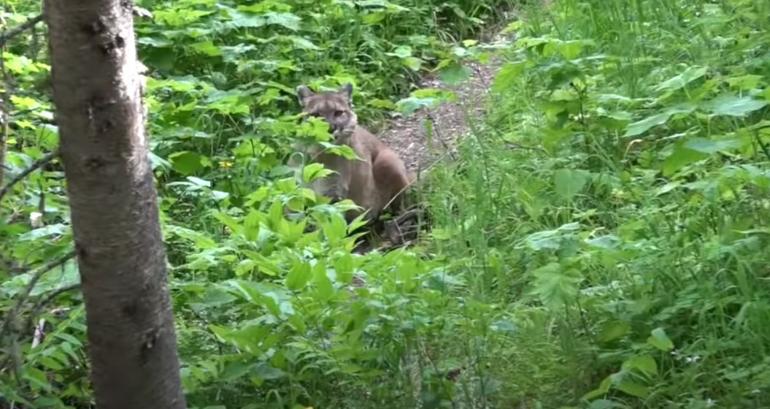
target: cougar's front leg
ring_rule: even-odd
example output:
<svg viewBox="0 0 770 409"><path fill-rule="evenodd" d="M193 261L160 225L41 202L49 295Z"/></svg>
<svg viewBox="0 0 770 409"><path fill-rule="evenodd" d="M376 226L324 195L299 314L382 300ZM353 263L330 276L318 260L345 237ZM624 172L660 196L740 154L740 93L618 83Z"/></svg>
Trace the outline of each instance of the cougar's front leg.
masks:
<svg viewBox="0 0 770 409"><path fill-rule="evenodd" d="M351 172L349 164L345 161L341 161L336 168L336 173L332 175L333 181L331 187L331 192L328 196L332 198L333 202L340 201L349 198L350 194Z"/></svg>

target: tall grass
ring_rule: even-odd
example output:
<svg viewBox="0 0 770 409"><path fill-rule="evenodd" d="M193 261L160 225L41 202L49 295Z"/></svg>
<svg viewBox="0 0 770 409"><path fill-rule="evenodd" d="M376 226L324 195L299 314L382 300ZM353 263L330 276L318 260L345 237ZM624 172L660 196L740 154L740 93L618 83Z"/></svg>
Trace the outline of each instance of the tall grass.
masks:
<svg viewBox="0 0 770 409"><path fill-rule="evenodd" d="M495 307L496 314L510 316L517 328L504 346L490 342L481 351L494 364L480 373L501 380L501 402L526 402L544 407L575 405L595 407L763 407L770 397L768 262L769 189L767 111L770 66L767 59L770 42L768 3L745 1L621 1L563 0L544 8L529 8L519 41L495 81L490 118L462 143L462 160L437 171L432 180L431 210L438 226L433 232L432 250L452 261L452 270L472 283L468 296Z"/></svg>

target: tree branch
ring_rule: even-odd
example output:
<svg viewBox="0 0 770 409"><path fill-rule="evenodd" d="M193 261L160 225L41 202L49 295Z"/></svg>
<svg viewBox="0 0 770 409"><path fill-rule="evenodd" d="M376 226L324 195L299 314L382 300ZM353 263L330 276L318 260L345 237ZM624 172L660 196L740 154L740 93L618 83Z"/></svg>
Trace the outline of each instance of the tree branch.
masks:
<svg viewBox="0 0 770 409"><path fill-rule="evenodd" d="M73 250L63 256L48 263L37 269L30 280L27 286L19 296L15 304L7 313L0 329L0 339L1 339L12 319L12 318L16 316L36 284L44 274L51 270L64 264L75 256L75 251Z"/></svg>
<svg viewBox="0 0 770 409"><path fill-rule="evenodd" d="M43 157L39 159L32 164L12 179L4 186L0 190L0 201L8 193L15 184L19 182L31 173L37 169L49 163L59 155L59 149L56 150L47 154Z"/></svg>
<svg viewBox="0 0 770 409"><path fill-rule="evenodd" d="M27 321L27 325L31 324L32 320L40 313L42 309L56 298L61 295L67 292L81 288L81 283L76 283L67 286L61 287L57 289L52 291L43 298L38 301L32 309L29 319Z"/></svg>
<svg viewBox="0 0 770 409"><path fill-rule="evenodd" d="M40 14L26 21L18 26L4 32L0 34L0 47L4 46L6 42L10 40L14 37L27 30L35 26L35 25L43 20L43 16L44 15Z"/></svg>

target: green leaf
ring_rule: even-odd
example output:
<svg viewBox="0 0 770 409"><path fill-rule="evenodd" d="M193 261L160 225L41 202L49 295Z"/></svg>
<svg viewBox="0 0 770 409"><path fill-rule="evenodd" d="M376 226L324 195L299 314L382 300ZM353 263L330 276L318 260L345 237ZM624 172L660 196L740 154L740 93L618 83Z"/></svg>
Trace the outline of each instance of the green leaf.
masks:
<svg viewBox="0 0 770 409"><path fill-rule="evenodd" d="M589 176L588 172L581 170L561 169L554 172L555 192L562 198L569 201L578 193L580 192L589 180Z"/></svg>
<svg viewBox="0 0 770 409"><path fill-rule="evenodd" d="M47 378L46 373L36 368L31 367L27 366L24 370L23 379L27 380L32 385L38 388L49 392L53 390L53 386L49 382Z"/></svg>
<svg viewBox="0 0 770 409"><path fill-rule="evenodd" d="M192 43L189 47L193 50L205 55L214 57L215 56L222 56L222 50L218 46L214 45L210 39L206 41L193 44Z"/></svg>
<svg viewBox="0 0 770 409"><path fill-rule="evenodd" d="M710 154L733 149L741 147L741 141L737 139L731 139L713 140L702 138L690 138L685 142L683 146L688 149L705 154Z"/></svg>
<svg viewBox="0 0 770 409"><path fill-rule="evenodd" d="M640 398L645 398L650 395L649 388L643 385L639 384L635 382L625 379L615 384L615 388L630 395Z"/></svg>
<svg viewBox="0 0 770 409"><path fill-rule="evenodd" d="M316 296L321 300L326 301L332 298L334 294L334 288L331 279L328 277L326 267L323 262L319 261L313 268L313 280L316 290Z"/></svg>
<svg viewBox="0 0 770 409"><path fill-rule="evenodd" d="M598 336L599 341L606 343L619 339L626 335L630 333L631 327L627 322L623 321L611 321L604 324Z"/></svg>
<svg viewBox="0 0 770 409"><path fill-rule="evenodd" d="M613 379L611 375L603 379L599 386L595 389L585 394L582 399L586 400L590 400L607 394L611 388Z"/></svg>
<svg viewBox="0 0 770 409"><path fill-rule="evenodd" d="M334 171L324 168L323 164L317 163L310 163L303 168L303 182L309 183L314 181L328 176L334 173Z"/></svg>
<svg viewBox="0 0 770 409"><path fill-rule="evenodd" d="M651 336L647 339L647 343L654 347L659 349L663 351L669 351L673 349L674 345L667 335L664 329L659 327L651 331Z"/></svg>
<svg viewBox="0 0 770 409"><path fill-rule="evenodd" d="M229 9L227 13L231 16L230 26L236 28L256 28L271 25L276 25L281 26L292 31L296 31L300 29L301 18L295 14L280 12L268 12L261 14L255 14Z"/></svg>
<svg viewBox="0 0 770 409"><path fill-rule="evenodd" d="M209 325L209 327L214 334L224 342L234 346L240 350L247 351L251 353L257 353L262 352L260 346L261 340L267 337L271 332L271 328L264 325L247 325L236 328L231 328L214 325Z"/></svg>
<svg viewBox="0 0 770 409"><path fill-rule="evenodd" d="M668 176L672 175L677 171L689 164L702 160L708 157L708 155L687 148L682 145L677 145L672 152L664 161L662 165L662 169L664 176Z"/></svg>
<svg viewBox="0 0 770 409"><path fill-rule="evenodd" d="M397 102L397 106L400 111L405 114L410 114L422 108L433 108L445 102L455 101L456 96L453 92L444 90L429 88L431 89L422 89L412 92L410 97L402 99Z"/></svg>
<svg viewBox="0 0 770 409"><path fill-rule="evenodd" d="M600 399L593 401L589 404L588 409L608 409L627 408L627 406L610 400L604 399Z"/></svg>
<svg viewBox="0 0 770 409"><path fill-rule="evenodd" d="M470 77L471 73L470 69L460 64L456 63L452 63L440 71L439 76L440 80L445 83L449 85L455 85L459 84L464 81Z"/></svg>
<svg viewBox="0 0 770 409"><path fill-rule="evenodd" d="M563 241L567 238L572 235L572 233L580 228L579 223L570 223L561 226L554 230L547 230L534 233L531 234L524 239L527 246L534 250L556 250L560 248Z"/></svg>
<svg viewBox="0 0 770 409"><path fill-rule="evenodd" d="M518 62L513 62L503 65L498 72L492 84L492 90L498 93L509 89L515 85L515 80L522 75L526 67L526 62L520 61Z"/></svg>
<svg viewBox="0 0 770 409"><path fill-rule="evenodd" d="M286 376L285 372L277 368L271 366L265 363L261 363L255 367L252 373L260 378L264 380L274 380L282 378Z"/></svg>
<svg viewBox="0 0 770 409"><path fill-rule="evenodd" d="M723 95L718 97L706 104L707 109L714 115L724 115L738 117L742 117L767 105L767 101L756 100L751 97L747 96L740 97L732 95Z"/></svg>
<svg viewBox="0 0 770 409"><path fill-rule="evenodd" d="M419 58L410 56L403 59L402 58L402 63L408 68L413 71L417 71L421 68L423 61Z"/></svg>
<svg viewBox="0 0 770 409"><path fill-rule="evenodd" d="M703 77L707 71L707 67L689 67L679 74L659 84L655 89L657 91L673 91L682 88L691 82Z"/></svg>
<svg viewBox="0 0 770 409"><path fill-rule="evenodd" d="M648 117L636 122L634 122L628 125L624 137L631 137L640 135L652 128L666 123L670 117L676 114L693 112L694 108L688 105L683 105L671 108L663 112Z"/></svg>
<svg viewBox="0 0 770 409"><path fill-rule="evenodd" d="M408 46L401 45L401 46L396 47L393 52L387 53L387 55L395 56L403 59L412 56L412 48Z"/></svg>
<svg viewBox="0 0 770 409"><path fill-rule="evenodd" d="M187 151L179 151L171 154L168 159L172 164L172 168L178 172L186 176L197 172L211 165L211 161L206 157L195 152Z"/></svg>
<svg viewBox="0 0 770 409"><path fill-rule="evenodd" d="M635 370L649 377L658 375L658 368L655 360L649 356L644 355L640 356L634 356L626 360L623 364L623 368L629 370Z"/></svg>
<svg viewBox="0 0 770 409"><path fill-rule="evenodd" d="M302 260L295 260L289 272L286 277L286 287L290 290L295 291L303 289L305 287L312 277L312 269L309 263Z"/></svg>
<svg viewBox="0 0 770 409"><path fill-rule="evenodd" d="M535 277L532 293L537 295L543 304L551 308L561 308L564 304L572 302L578 294L578 285L582 280L578 277L574 277L567 274L558 263L550 263L545 266L539 268L532 272Z"/></svg>

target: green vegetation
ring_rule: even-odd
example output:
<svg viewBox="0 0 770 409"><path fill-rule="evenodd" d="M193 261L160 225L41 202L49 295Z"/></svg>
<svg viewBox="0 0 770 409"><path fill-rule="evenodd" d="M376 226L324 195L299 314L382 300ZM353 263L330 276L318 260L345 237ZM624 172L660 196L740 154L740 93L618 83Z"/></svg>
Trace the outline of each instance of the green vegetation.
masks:
<svg viewBox="0 0 770 409"><path fill-rule="evenodd" d="M284 166L295 138L327 138L313 123L298 124L294 87L300 83L329 88L350 80L363 123L380 123L404 101L424 105L438 94L411 90L417 75L436 68L448 78L463 78L465 59L487 60L491 51L471 40L503 19L507 1L304 1L242 3L235 0L142 1L155 20L136 21L140 56L149 69L148 95L153 154L168 249L185 390L191 407L204 408L567 408L760 408L770 401L770 198L770 30L770 3L750 0L564 0L521 6L519 21L507 22L519 39L501 53L504 63L492 85L490 111L461 142L459 160L434 168L420 189L433 221L430 230L414 248L356 256L339 204L332 205L298 185L319 172L310 166L300 176ZM1 339L0 403L42 408L89 407L84 312L77 291L57 292L78 282L77 266L72 261L42 277ZM3 199L0 228L0 307L4 318L20 298L37 267L68 252L72 245L61 168L55 163L29 176ZM2 59L10 78L3 90L12 102L6 180L58 145L48 92L45 38L29 33L8 43ZM40 12L34 3L18 0L3 15L12 27ZM41 344L32 348L32 327L42 317L50 325ZM365 287L352 288L353 275L364 276ZM42 223L29 221L32 212L42 212Z"/></svg>

